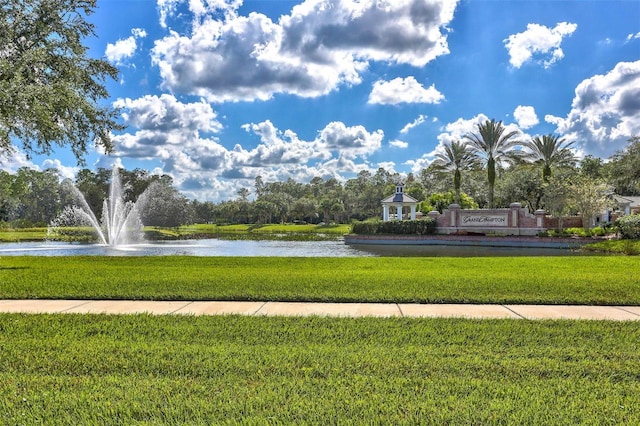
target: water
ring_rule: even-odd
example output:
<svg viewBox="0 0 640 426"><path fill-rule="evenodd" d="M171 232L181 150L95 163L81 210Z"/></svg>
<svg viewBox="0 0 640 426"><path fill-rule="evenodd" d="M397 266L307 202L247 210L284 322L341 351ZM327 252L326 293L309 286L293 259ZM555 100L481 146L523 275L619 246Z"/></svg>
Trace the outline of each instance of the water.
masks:
<svg viewBox="0 0 640 426"><path fill-rule="evenodd" d="M113 167L109 195L103 202L102 221L97 220L96 212L92 211L82 193L74 185L70 188L75 204L67 207L49 226L49 234L65 233L65 228L72 227L91 227L97 236L102 245L106 245L116 248L142 241L143 233L143 226L140 215L152 186L140 196L136 202L125 202L123 188L117 167Z"/></svg>
<svg viewBox="0 0 640 426"><path fill-rule="evenodd" d="M206 239L163 242L152 242L137 244L115 246L92 244L51 242L7 243L0 244L0 256L157 256L181 255L186 256L243 256L322 257L360 257L383 256L412 257L446 257L527 256L568 256L585 254L580 252L563 249L478 247L468 246L438 246L396 245L392 246L378 245L346 245L343 240L331 241L271 241Z"/></svg>

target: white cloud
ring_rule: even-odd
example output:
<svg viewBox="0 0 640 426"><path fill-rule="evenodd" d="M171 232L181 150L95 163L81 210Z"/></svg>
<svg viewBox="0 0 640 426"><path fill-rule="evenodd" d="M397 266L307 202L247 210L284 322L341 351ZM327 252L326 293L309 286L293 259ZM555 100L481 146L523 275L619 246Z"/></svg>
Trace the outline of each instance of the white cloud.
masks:
<svg viewBox="0 0 640 426"><path fill-rule="evenodd" d="M159 97L150 95L137 99L120 99L113 104L124 109L123 116L127 125L138 129L134 134L126 133L112 137L116 145L117 156L145 159L158 159L163 161L165 172L199 170L220 167L226 163L226 150L214 139L202 138L203 134L219 132L222 127L210 105L204 102L199 102L184 104L171 95L164 94Z"/></svg>
<svg viewBox="0 0 640 426"><path fill-rule="evenodd" d="M631 33L627 35L625 42L628 42L634 39L640 39L640 32L639 32L635 34Z"/></svg>
<svg viewBox="0 0 640 426"><path fill-rule="evenodd" d="M428 168L430 164L434 161L435 157L435 153L430 153L422 156L414 160L408 160L402 164L411 167L411 172L415 174L419 174L422 170Z"/></svg>
<svg viewBox="0 0 640 426"><path fill-rule="evenodd" d="M385 162L381 162L377 163L378 168L382 168L386 170L388 172L392 174L397 173L395 169L396 163L392 161L387 161ZM403 176L404 179L407 176Z"/></svg>
<svg viewBox="0 0 640 426"><path fill-rule="evenodd" d="M286 93L306 97L314 97L329 93L342 85L360 84L362 73L372 61L423 66L437 57L448 53L445 28L453 18L456 1L446 0L395 0L384 5L377 0L308 0L293 7L289 15L283 16L276 22L264 15L255 12L240 17L233 8L239 6L239 0L226 8L223 16L203 6L202 2L191 1L192 12L196 11L189 37L173 32L155 43L151 59L159 68L164 88L176 93L197 94L213 102L268 99L277 93ZM158 6L167 16L175 9L176 1L162 0ZM437 96L432 87L431 96Z"/></svg>
<svg viewBox="0 0 640 426"><path fill-rule="evenodd" d="M439 144L433 154L440 149L444 144L463 140L465 135L477 131L477 125L486 122L489 118L484 114L481 113L470 119L466 119L460 118L453 122L446 124L442 132L437 137Z"/></svg>
<svg viewBox="0 0 640 426"><path fill-rule="evenodd" d="M380 149L385 134L380 130L368 131L364 126L347 126L341 122L331 122L319 131L313 140L301 140L293 130L279 130L269 119L259 123L249 123L242 126L248 133L259 137L259 144L249 149L237 143L231 150L221 145L218 139L222 126L210 104L204 102L182 103L172 95L165 94L161 96L145 96L138 99L119 99L114 105L123 108L123 118L132 131L113 136L116 147L116 157L102 157L100 165L125 157L161 161L163 172L172 176L177 188L189 195L204 199L216 200L233 198L234 192L224 192L250 185L258 174L267 179L284 181L290 178L303 182L316 176L341 178L346 175L368 169L366 158Z"/></svg>
<svg viewBox="0 0 640 426"><path fill-rule="evenodd" d="M11 173L15 173L19 169L23 167L39 170L39 167L34 164L27 156L25 152L19 149L18 147L12 146L10 151L4 151L0 156L0 165L4 171Z"/></svg>
<svg viewBox="0 0 640 426"><path fill-rule="evenodd" d="M477 133L477 126L485 122L490 119L485 114L481 113L470 119L459 118L455 121L447 124L441 129L442 131L437 137L439 143L434 150L421 156L420 158L403 163L410 166L413 173L418 173L423 169L427 167L434 161L437 154L444 152L443 145L456 141L463 141L465 136L472 133ZM524 133L520 127L513 123L503 123L506 132L517 131L519 140L525 140L531 137Z"/></svg>
<svg viewBox="0 0 640 426"><path fill-rule="evenodd" d="M405 125L400 131L401 134L406 134L412 129L420 125L425 122L425 121L428 117L425 115L420 114L413 122L412 122ZM432 122L434 122L433 119Z"/></svg>
<svg viewBox="0 0 640 426"><path fill-rule="evenodd" d="M248 166L255 167L277 166L285 164L305 164L312 159L327 159L331 158L330 152L324 149L319 149L316 143L301 141L293 131L289 130L282 132L275 127L269 120L261 123L254 123L242 125L244 129L259 136L262 143L250 151L246 151L238 146L232 155L236 163Z"/></svg>
<svg viewBox="0 0 640 426"><path fill-rule="evenodd" d="M133 36L136 38L143 38L147 36L146 30L145 30L141 28L133 28L131 31Z"/></svg>
<svg viewBox="0 0 640 426"><path fill-rule="evenodd" d="M69 179L73 180L80 168L76 166L64 166L59 159L45 159L42 164L42 169L46 169L53 168L57 169L62 179Z"/></svg>
<svg viewBox="0 0 640 426"><path fill-rule="evenodd" d="M426 89L416 81L415 77L410 76L406 78L396 78L390 81L378 80L374 84L368 100L369 104L385 104L396 105L402 103L416 103L439 104L445 97L432 85Z"/></svg>
<svg viewBox="0 0 640 426"><path fill-rule="evenodd" d="M177 5L182 0L157 0L157 7L160 17L159 21L161 26L165 29L167 26L167 18L171 16L175 12Z"/></svg>
<svg viewBox="0 0 640 426"><path fill-rule="evenodd" d="M409 144L406 142L399 140L393 140L389 142L389 144L390 146L395 148L404 149L408 148Z"/></svg>
<svg viewBox="0 0 640 426"><path fill-rule="evenodd" d="M210 104L203 101L185 104L179 101L172 95L163 94L161 96L149 95L133 100L129 98L115 100L114 106L125 110L122 115L127 123L140 129L158 131L169 131L177 129L188 132L197 131L216 132L221 130L222 126Z"/></svg>
<svg viewBox="0 0 640 426"><path fill-rule="evenodd" d="M521 33L510 35L504 42L510 56L510 64L519 69L523 64L540 57L545 68L551 67L551 65L564 57L564 53L560 46L564 37L569 36L577 29L577 24L564 22L558 23L554 28L549 28L545 26L533 23L527 24L527 30Z"/></svg>
<svg viewBox="0 0 640 426"><path fill-rule="evenodd" d="M117 40L115 43L108 43L106 47L105 54L108 60L118 65L120 65L127 59L133 56L137 48L137 39L146 37L146 33L145 29L135 28L131 30L132 34L129 38Z"/></svg>
<svg viewBox="0 0 640 426"><path fill-rule="evenodd" d="M546 114L544 118L545 122L552 124L558 125L564 120L560 117L554 116L550 114Z"/></svg>
<svg viewBox="0 0 640 426"><path fill-rule="evenodd" d="M383 131L379 129L373 132L369 132L362 126L357 126L347 127L343 122L332 122L327 125L319 134L316 141L320 146L332 151L336 151L346 158L351 159L357 156L366 156L375 152L381 147L381 142L384 136Z"/></svg>
<svg viewBox="0 0 640 426"><path fill-rule="evenodd" d="M538 124L539 120L536 114L534 107L530 106L523 106L519 105L514 111L513 115L519 126L523 129L528 129Z"/></svg>
<svg viewBox="0 0 640 426"><path fill-rule="evenodd" d="M640 133L640 61L634 62L620 62L610 71L603 75L596 75L581 82L576 88L571 110L565 118L550 116L545 117L546 121L558 124L557 132L565 136L569 140L575 140L577 146L589 154L606 157L625 146L628 139Z"/></svg>

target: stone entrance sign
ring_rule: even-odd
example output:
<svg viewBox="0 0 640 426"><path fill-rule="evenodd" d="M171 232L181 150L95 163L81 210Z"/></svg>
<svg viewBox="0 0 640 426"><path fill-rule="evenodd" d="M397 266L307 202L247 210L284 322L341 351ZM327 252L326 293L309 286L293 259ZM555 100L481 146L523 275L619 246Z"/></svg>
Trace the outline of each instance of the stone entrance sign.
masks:
<svg viewBox="0 0 640 426"><path fill-rule="evenodd" d="M461 209L460 205L452 204L442 214L436 211L429 212L429 216L436 221L436 233L443 234L485 233L491 235L535 235L545 230L545 211L539 210L532 214L519 203L511 203L509 208L485 209Z"/></svg>
<svg viewBox="0 0 640 426"><path fill-rule="evenodd" d="M494 214L468 214L462 213L460 217L461 226L474 227L503 227L507 226L507 214L502 214L498 215Z"/></svg>

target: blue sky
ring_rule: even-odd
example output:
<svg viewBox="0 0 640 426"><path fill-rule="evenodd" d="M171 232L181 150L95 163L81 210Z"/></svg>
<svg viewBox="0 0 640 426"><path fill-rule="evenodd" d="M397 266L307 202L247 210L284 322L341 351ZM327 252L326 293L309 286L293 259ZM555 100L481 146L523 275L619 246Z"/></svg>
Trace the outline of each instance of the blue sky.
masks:
<svg viewBox="0 0 640 426"><path fill-rule="evenodd" d="M431 162L443 143L459 139L479 122L492 117L521 132L521 139L554 132L574 141L577 154L607 157L623 147L631 136L640 135L640 0L594 0L590 1L426 0L98 0L96 12L89 18L96 26L97 37L87 40L92 56L104 57L121 70L120 80L109 83L110 103L122 108L124 131L115 135L116 154L110 157L93 150L85 157L89 168L108 167L115 162L128 169L139 167L173 176L176 187L192 198L215 201L233 198L240 187L252 188L258 174L267 182L291 178L305 182L314 177L350 179L362 170L374 171L381 167L404 174L417 173ZM27 158L20 152L0 164L7 171L26 165L36 168L57 167L71 178L79 167L69 151L58 148L52 156Z"/></svg>

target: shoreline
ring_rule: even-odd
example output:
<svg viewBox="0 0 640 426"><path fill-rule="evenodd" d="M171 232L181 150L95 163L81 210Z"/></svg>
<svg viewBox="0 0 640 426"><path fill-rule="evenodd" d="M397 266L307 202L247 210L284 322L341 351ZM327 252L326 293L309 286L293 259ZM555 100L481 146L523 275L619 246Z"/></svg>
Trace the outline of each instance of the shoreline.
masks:
<svg viewBox="0 0 640 426"><path fill-rule="evenodd" d="M425 245L474 246L499 247L576 249L586 244L599 241L593 238L569 237L557 237L517 236L490 236L468 235L364 235L348 234L344 236L344 240L345 244L395 245Z"/></svg>

